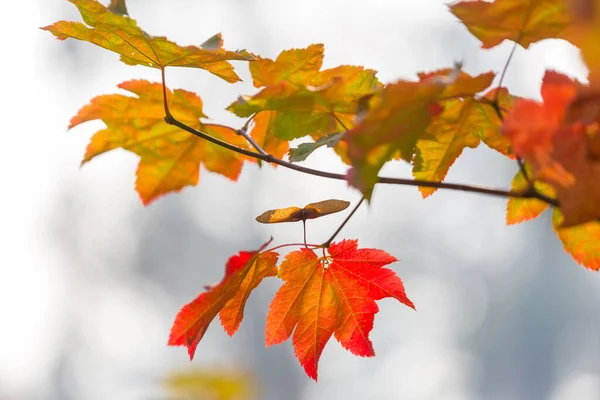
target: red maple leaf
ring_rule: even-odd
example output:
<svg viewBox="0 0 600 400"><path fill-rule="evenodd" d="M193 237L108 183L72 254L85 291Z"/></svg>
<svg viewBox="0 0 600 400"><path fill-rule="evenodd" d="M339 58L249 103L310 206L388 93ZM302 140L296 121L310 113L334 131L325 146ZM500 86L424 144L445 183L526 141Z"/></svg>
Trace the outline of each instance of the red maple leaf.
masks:
<svg viewBox="0 0 600 400"><path fill-rule="evenodd" d="M209 288L207 292L201 294L194 300L182 308L177 315L171 330L168 344L172 346L187 346L190 359L193 359L196 348L214 318L219 314L222 326L231 337L237 330L242 320L245 304L252 290L256 288L265 277L275 276L277 272L276 264L278 259L278 254L274 252L259 253L267 246L267 241L259 250L250 252L242 251L229 259L226 265L224 278L220 283Z"/></svg>
<svg viewBox="0 0 600 400"><path fill-rule="evenodd" d="M345 240L329 247L328 254L320 257L312 250L304 249L290 253L282 263L278 274L285 282L272 300L267 320L265 336L267 346L284 342L293 334L293 344L297 358L309 377L317 380L317 369L320 356L329 339L333 334L343 347L358 356L375 356L369 334L373 327L374 316L379 310L375 301L388 297L393 297L409 307L414 308L413 304L406 295L401 279L391 270L382 267L398 260L380 249L357 249L357 240Z"/></svg>

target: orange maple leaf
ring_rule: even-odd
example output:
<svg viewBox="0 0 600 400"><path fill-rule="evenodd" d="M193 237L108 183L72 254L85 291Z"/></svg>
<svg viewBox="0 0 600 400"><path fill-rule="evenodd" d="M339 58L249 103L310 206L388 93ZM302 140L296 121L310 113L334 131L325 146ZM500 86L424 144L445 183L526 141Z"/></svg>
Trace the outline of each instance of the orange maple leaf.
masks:
<svg viewBox="0 0 600 400"><path fill-rule="evenodd" d="M504 40L512 40L527 49L531 43L548 38L558 38L571 21L563 0L495 0L495 2L466 0L450 6L452 13L460 19L471 33L482 42L482 48L490 48L499 44Z"/></svg>
<svg viewBox="0 0 600 400"><path fill-rule="evenodd" d="M589 70L589 74L588 78L590 86L584 90L598 92L600 89L600 51L598 51L598 37L600 37L600 0L565 0L573 21L566 30L563 37L579 48L581 51L583 59Z"/></svg>
<svg viewBox="0 0 600 400"><path fill-rule="evenodd" d="M511 225L531 220L536 218L540 215L549 207L548 203L536 199L511 197L507 202L507 206L506 221L507 225ZM529 183L522 171L519 171L513 179L511 186L514 191L524 191L528 189ZM535 189L539 192L551 198L556 198L556 192L552 186L547 183L537 180L536 179L533 183ZM525 165L529 177L532 171Z"/></svg>
<svg viewBox="0 0 600 400"><path fill-rule="evenodd" d="M528 162L532 169L533 177L544 181L552 185L556 191L564 218L564 227L576 225L600 218L600 151L595 154L596 143L600 141L597 130L591 130L585 125L586 121L565 119L566 114L577 95L578 89L576 82L561 74L547 70L542 85L542 93L543 103L525 99L518 101L513 109L505 118L503 132L511 142L515 152Z"/></svg>
<svg viewBox="0 0 600 400"><path fill-rule="evenodd" d="M264 278L276 275L278 254L274 252L259 253L270 243L266 242L259 250L249 252L243 251L229 259L225 268L225 276L219 284L210 287L208 291L201 294L194 300L181 309L175 319L170 335L168 344L172 346L187 346L190 359L193 359L196 348L214 318L219 314L221 323L225 331L231 336L237 331L243 318L243 313L246 302L252 291L261 283Z"/></svg>
<svg viewBox="0 0 600 400"><path fill-rule="evenodd" d="M254 116L253 121L253 126L251 130L250 135L265 152L277 158L281 158L285 155L289 148L289 141L277 138L272 132L273 132L277 112L273 111L263 111ZM278 166L277 164L273 164L274 168Z"/></svg>
<svg viewBox="0 0 600 400"><path fill-rule="evenodd" d="M253 116L258 119L250 135L258 141L267 141L277 149L287 148L289 140L309 136L316 140L334 133L343 132L352 127L360 99L380 86L374 71L357 66L344 65L321 71L325 47L321 44L313 44L304 49L293 49L282 51L275 60L259 57L249 63L255 88L263 88L254 96L242 96L227 108L241 118ZM334 147L344 160L344 148L340 151L337 147L344 147L344 143L339 143Z"/></svg>
<svg viewBox="0 0 600 400"><path fill-rule="evenodd" d="M573 179L562 167L551 159L550 154L553 138L556 132L561 126L567 107L575 97L576 89L574 82L564 75L551 71L546 71L541 88L543 103L527 99L520 99L511 111L505 118L502 129L503 133L511 142L514 151L520 156L529 161L535 175L540 178L547 178L552 177L566 184L572 183Z"/></svg>
<svg viewBox="0 0 600 400"><path fill-rule="evenodd" d="M318 361L325 346L332 334L343 347L358 356L374 356L373 346L368 336L373 327L374 316L379 310L375 300L391 297L412 308L413 304L407 297L401 280L391 270L382 267L398 260L379 249L357 249L357 240L345 240L329 247L327 256L319 257L313 250L303 249L288 254L280 267L278 275L285 282L272 300L268 314L265 334L267 346L284 342L293 334L292 340L296 355L308 376L317 380Z"/></svg>
<svg viewBox="0 0 600 400"><path fill-rule="evenodd" d="M559 130L553 141L552 158L564 168L566 172L574 177L574 183L566 185L552 177L546 180L555 187L560 204L561 211L564 216L563 226L568 227L600 219L600 154L593 154L593 142L600 142L600 136L596 135L592 140L584 131L566 131Z"/></svg>
<svg viewBox="0 0 600 400"><path fill-rule="evenodd" d="M600 270L600 222L594 221L579 225L570 227L564 227L563 215L559 209L554 209L552 220L553 226L558 238L562 241L565 251L571 255L578 263L589 269L597 271Z"/></svg>
<svg viewBox="0 0 600 400"><path fill-rule="evenodd" d="M119 147L131 151L141 157L137 172L136 188L144 204L148 204L158 197L166 193L179 191L186 186L198 184L200 163L210 171L221 174L233 180L237 179L241 171L244 157L193 135L165 122L163 105L162 84L141 80L122 82L119 87L139 96L134 97L117 94L97 96L87 105L81 108L78 113L71 121L69 129L84 122L99 119L108 126L95 134L87 148L83 163L87 162L100 154ZM167 92L170 110L174 117L192 127L202 130L210 135L243 148L248 148L246 141L231 128L215 125L201 123L199 118L206 118L202 110L202 101L196 94L180 89Z"/></svg>
<svg viewBox="0 0 600 400"><path fill-rule="evenodd" d="M416 146L416 154L413 165L413 175L416 179L430 181L443 181L451 166L462 153L465 148L477 148L482 140L489 146L507 156L511 158L510 142L500 133L501 121L491 102L495 100L496 93L500 91L499 98L500 108L504 109L510 106L511 97L506 89L494 89L490 91L482 98L477 98L472 95L489 86L494 78L494 73L488 73L472 78L467 73L461 73L461 77L465 80L463 85L451 85L441 94L441 98L450 98L439 102L443 107L443 111L433 118L428 128L418 139ZM418 75L423 80L429 77L442 74L446 75L450 74L451 70L443 70L432 73ZM426 197L434 193L437 189L426 187L419 187L421 194ZM456 98L462 95L466 97Z"/></svg>
<svg viewBox="0 0 600 400"><path fill-rule="evenodd" d="M138 27L136 21L128 17L124 5L113 4L108 8L95 0L68 0L77 7L87 25L78 22L60 21L42 28L51 32L60 40L72 38L89 42L119 54L122 62L129 65L142 65L155 68L170 66L201 68L229 82L235 82L240 80L232 66L227 60L250 60L254 57L244 51L235 52L222 49L223 42L220 34L215 35L199 46L188 46L182 47L164 37L151 36Z"/></svg>
<svg viewBox="0 0 600 400"><path fill-rule="evenodd" d="M491 72L477 77L472 77L457 70L447 69L421 75L422 81L416 82L402 80L388 85L382 90L374 95L370 102L369 108L361 122L348 132L344 139L348 144L348 155L353 167L348 174L348 180L352 186L357 187L367 199L371 197L378 173L384 164L399 153L401 159L412 163L418 139L424 136L428 127L443 110L441 102L458 97L472 96L490 86L494 76Z"/></svg>

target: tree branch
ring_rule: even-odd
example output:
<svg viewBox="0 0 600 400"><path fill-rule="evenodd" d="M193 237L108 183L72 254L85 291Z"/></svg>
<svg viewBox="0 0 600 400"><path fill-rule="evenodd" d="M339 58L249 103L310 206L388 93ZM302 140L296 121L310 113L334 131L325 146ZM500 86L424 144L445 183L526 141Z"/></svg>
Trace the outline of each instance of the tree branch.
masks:
<svg viewBox="0 0 600 400"><path fill-rule="evenodd" d="M332 242L351 218L358 209L365 199L364 195L361 199L345 219L342 223L327 241L322 244L321 247L326 248L328 248Z"/></svg>
<svg viewBox="0 0 600 400"><path fill-rule="evenodd" d="M247 127L245 126L236 131L238 135L240 135L244 137L260 154L264 155L268 155L268 153L250 136L247 132Z"/></svg>
<svg viewBox="0 0 600 400"><path fill-rule="evenodd" d="M175 119L169 110L168 105L164 69L161 70L163 88L165 115L165 122L169 124L177 127L207 141L237 153L296 171L315 176L343 181L347 181L346 175L319 170L302 166L280 159L269 154L263 154L236 146L216 138L206 133L189 126ZM482 194L507 198L528 198L537 199L550 205L558 207L560 202L542 194L531 188L524 191L517 191L487 188L483 187L469 185L411 179L384 177L378 177L376 183L385 184L424 187Z"/></svg>

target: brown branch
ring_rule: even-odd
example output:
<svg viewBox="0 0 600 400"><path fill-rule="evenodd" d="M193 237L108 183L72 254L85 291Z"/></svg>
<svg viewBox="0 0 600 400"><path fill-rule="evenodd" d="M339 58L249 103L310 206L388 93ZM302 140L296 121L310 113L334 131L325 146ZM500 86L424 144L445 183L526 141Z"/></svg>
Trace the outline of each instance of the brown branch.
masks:
<svg viewBox="0 0 600 400"><path fill-rule="evenodd" d="M346 175L319 170L302 166L280 159L269 154L264 154L238 147L211 136L206 133L189 126L175 119L169 110L166 95L166 87L164 73L164 68L162 71L164 103L165 109L165 119L166 123L177 127L207 141L237 153L296 171L315 176L343 181L347 181ZM515 191L498 189L494 189L469 185L411 179L384 177L378 177L375 183L384 184L425 187L474 193L509 198L530 198L537 199L551 205L558 207L559 205L558 201L542 194L531 188L524 191Z"/></svg>
<svg viewBox="0 0 600 400"><path fill-rule="evenodd" d="M263 155L268 155L268 153L250 136L247 132L247 127L245 126L236 131L237 134L242 136L254 147L256 151Z"/></svg>
<svg viewBox="0 0 600 400"><path fill-rule="evenodd" d="M326 248L328 248L337 235L338 235L343 228L349 221L354 214L358 209L365 199L364 195L361 199L345 219L342 223L327 241L322 244L321 247Z"/></svg>
<svg viewBox="0 0 600 400"><path fill-rule="evenodd" d="M502 85L504 79L509 66L515 53L517 47L522 35L522 32L516 40L510 52L501 74L500 79L498 85L498 89L496 93L492 102L492 106L495 110L500 120L503 121L504 118L502 114L501 109L499 102L500 94L500 89ZM533 188L534 184L526 170L522 159L517 155L516 160L520 170L530 188Z"/></svg>

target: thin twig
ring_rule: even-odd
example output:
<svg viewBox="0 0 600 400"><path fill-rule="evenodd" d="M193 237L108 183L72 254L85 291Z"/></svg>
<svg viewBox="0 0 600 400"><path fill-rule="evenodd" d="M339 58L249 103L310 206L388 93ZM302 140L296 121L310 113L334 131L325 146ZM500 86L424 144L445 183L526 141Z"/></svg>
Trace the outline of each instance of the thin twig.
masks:
<svg viewBox="0 0 600 400"><path fill-rule="evenodd" d="M261 251L261 253L264 253L276 250L281 248L288 247L302 247L306 246L302 243L287 243L289 244L284 244L272 247L273 248L266 249ZM307 248L311 248L315 249L321 247L321 245L311 244L306 244Z"/></svg>
<svg viewBox="0 0 600 400"><path fill-rule="evenodd" d="M236 131L239 135L243 136L259 153L265 155L269 155L247 132L247 130L246 126L244 126Z"/></svg>
<svg viewBox="0 0 600 400"><path fill-rule="evenodd" d="M338 228L332 235L328 240L321 245L324 248L328 248L337 235L338 235L345 225L346 225L357 210L365 199L364 195L361 199L349 214Z"/></svg>
<svg viewBox="0 0 600 400"><path fill-rule="evenodd" d="M520 170L525 179L525 180L529 186L529 187L533 188L534 184L529 175L525 167L525 165L522 159L518 156L517 155L516 160L517 162Z"/></svg>
<svg viewBox="0 0 600 400"><path fill-rule="evenodd" d="M307 243L306 226L306 219L304 218L302 219L303 229L303 235L304 247L307 248L308 248Z"/></svg>
<svg viewBox="0 0 600 400"><path fill-rule="evenodd" d="M165 119L166 123L177 127L212 143L237 153L270 163L282 166L286 168L307 174L347 182L347 176L343 174L334 173L301 166L293 163L282 160L269 154L263 154L239 147L223 141L212 136L206 133L191 127L179 121L172 116L168 108L166 100L166 86L164 80L164 70L163 73L163 93L165 96ZM542 201L554 206L559 207L559 202L555 199L551 198L535 191L518 191L495 189L469 185L441 182L399 178L383 177L377 177L376 183L408 186L425 187L483 194L500 197L529 198L534 198Z"/></svg>
<svg viewBox="0 0 600 400"><path fill-rule="evenodd" d="M519 36L516 40L513 46L502 71L498 85L498 88L501 88L504 79L510 63L511 62L516 50L519 41L521 37ZM497 91L497 92L495 96L494 103L498 104L499 102L500 91Z"/></svg>
<svg viewBox="0 0 600 400"><path fill-rule="evenodd" d="M501 111L500 102L500 96L502 84L509 66L515 53L516 49L521 38L521 33L517 39L516 39L502 71L498 85L498 89L496 92L492 105L501 121L504 119ZM518 155L516 159L519 167L519 168L527 183L529 187L533 187L533 182L529 176L526 170L522 159Z"/></svg>

